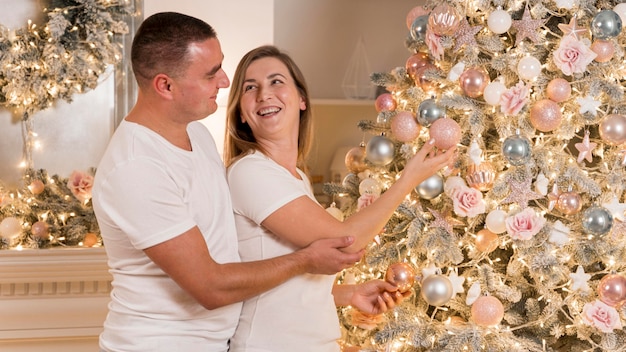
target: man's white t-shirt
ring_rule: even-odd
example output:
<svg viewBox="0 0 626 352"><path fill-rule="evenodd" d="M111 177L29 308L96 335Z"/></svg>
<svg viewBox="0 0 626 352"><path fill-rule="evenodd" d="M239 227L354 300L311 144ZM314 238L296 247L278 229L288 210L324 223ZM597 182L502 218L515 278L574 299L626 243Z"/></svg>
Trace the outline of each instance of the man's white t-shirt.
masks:
<svg viewBox="0 0 626 352"><path fill-rule="evenodd" d="M93 192L93 203L103 239L113 280L109 310L100 339L100 347L106 351L162 351L209 352L228 350L228 341L234 332L241 307L240 303L208 311L184 291L146 255L143 250L177 236L197 225L204 237L211 255L218 263L239 262L236 231L224 167L209 131L199 121L189 124L188 131L193 151L186 151L174 146L155 132L135 123L121 121L97 169Z"/></svg>
<svg viewBox="0 0 626 352"><path fill-rule="evenodd" d="M239 324L231 343L231 352L339 352L339 347L337 341L340 337L340 328L331 290L335 279L335 275L318 275L306 274L293 278L281 285L258 296L244 302ZM309 180L304 173L298 170L301 179L297 179L281 166L258 151L239 160L229 167L227 174L234 208L239 240L239 251L242 261L251 261L271 258L294 252L299 249L292 244L282 240L260 225L269 215L292 200L302 196L307 196L315 200Z"/></svg>

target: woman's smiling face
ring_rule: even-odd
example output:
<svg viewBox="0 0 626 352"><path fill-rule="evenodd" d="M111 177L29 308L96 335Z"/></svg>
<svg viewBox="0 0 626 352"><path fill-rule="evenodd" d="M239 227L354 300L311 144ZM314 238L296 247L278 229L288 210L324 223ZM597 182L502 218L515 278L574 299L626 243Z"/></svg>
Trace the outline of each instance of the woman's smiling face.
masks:
<svg viewBox="0 0 626 352"><path fill-rule="evenodd" d="M277 58L271 57L265 57L252 62L245 73L240 104L242 115L242 121L248 123L257 140L263 139L292 138L298 134L300 111L306 109L305 101L300 95L294 80L285 64Z"/></svg>

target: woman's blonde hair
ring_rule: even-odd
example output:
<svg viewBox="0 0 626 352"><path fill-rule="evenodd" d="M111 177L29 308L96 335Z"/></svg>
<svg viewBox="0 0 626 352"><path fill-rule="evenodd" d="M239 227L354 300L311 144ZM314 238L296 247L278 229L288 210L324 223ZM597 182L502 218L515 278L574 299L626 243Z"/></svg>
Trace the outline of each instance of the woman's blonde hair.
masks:
<svg viewBox="0 0 626 352"><path fill-rule="evenodd" d="M268 45L253 49L243 56L236 69L232 82L228 102L223 159L227 167L240 157L256 150L264 152L263 148L257 142L248 124L242 122L240 102L243 91L243 85L247 69L254 61L264 58L276 58L283 62L288 69L302 98L306 104L306 109L300 111L298 143L298 157L297 166L306 172L307 168L305 163L311 147L313 134L313 121L307 85L303 74L290 56L274 46Z"/></svg>

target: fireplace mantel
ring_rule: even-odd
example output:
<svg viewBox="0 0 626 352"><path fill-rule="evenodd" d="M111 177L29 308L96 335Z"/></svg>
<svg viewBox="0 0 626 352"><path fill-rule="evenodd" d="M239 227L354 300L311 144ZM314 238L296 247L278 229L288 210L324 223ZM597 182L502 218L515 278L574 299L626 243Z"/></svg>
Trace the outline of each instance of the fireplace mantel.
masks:
<svg viewBox="0 0 626 352"><path fill-rule="evenodd" d="M111 276L108 271L105 249L101 248L77 248L37 250L12 250L0 251L0 350L13 352L50 351L76 352L81 351L98 351L97 341L106 314L111 286Z"/></svg>

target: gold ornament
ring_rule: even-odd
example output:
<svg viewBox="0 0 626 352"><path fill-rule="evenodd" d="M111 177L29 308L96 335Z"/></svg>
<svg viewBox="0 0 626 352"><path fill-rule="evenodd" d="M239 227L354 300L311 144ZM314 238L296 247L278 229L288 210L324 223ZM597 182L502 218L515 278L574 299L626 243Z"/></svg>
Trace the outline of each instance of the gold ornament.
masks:
<svg viewBox="0 0 626 352"><path fill-rule="evenodd" d="M467 171L466 179L470 187L477 189L481 191L487 191L491 189L495 180L496 176L495 168L491 162L484 161L479 164L469 164Z"/></svg>
<svg viewBox="0 0 626 352"><path fill-rule="evenodd" d="M365 160L366 151L365 150L365 145L362 143L360 146L352 148L348 151L345 157L345 164L348 170L353 173L359 173L365 170L367 167Z"/></svg>

